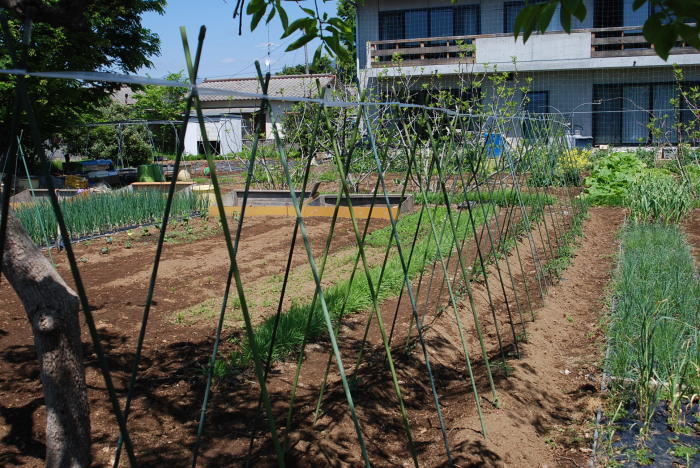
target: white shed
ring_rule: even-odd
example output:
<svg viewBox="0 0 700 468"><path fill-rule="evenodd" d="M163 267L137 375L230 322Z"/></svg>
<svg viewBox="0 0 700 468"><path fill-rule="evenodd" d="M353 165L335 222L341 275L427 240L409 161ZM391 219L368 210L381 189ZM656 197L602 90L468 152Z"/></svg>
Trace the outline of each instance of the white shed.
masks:
<svg viewBox="0 0 700 468"><path fill-rule="evenodd" d="M205 127L207 139L209 140L213 154L226 154L240 152L243 146L242 121L240 114L220 114L218 115L205 115ZM184 154L196 155L197 154L204 154L204 146L199 124L196 115L192 115L188 124L185 137L184 150Z"/></svg>

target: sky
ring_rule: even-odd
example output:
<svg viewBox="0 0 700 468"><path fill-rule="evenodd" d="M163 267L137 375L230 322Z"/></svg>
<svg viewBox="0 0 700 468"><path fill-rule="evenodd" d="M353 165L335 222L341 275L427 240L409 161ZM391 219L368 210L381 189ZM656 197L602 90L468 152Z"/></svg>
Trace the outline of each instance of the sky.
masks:
<svg viewBox="0 0 700 468"><path fill-rule="evenodd" d="M304 48L285 53L286 47L300 36L296 35L281 40L282 30L277 15L267 27L262 20L254 32L250 32L250 16L244 15L242 35L238 36L238 18L234 20L232 16L236 0L169 0L164 15L149 13L142 16L142 25L159 35L161 42L161 55L150 58L154 66L140 70L139 74L160 78L171 72L183 71L186 69L179 27L186 26L190 47L193 54L196 47L197 37L200 26L205 25L207 29L199 72L199 78L255 77L255 60L259 60L264 73L267 69L265 63L270 48L270 71L274 73L281 70L284 65L294 65L304 63ZM284 1L290 22L304 14L297 5L311 6L311 1L298 2ZM330 15L334 15L336 5L333 0L324 5L319 0L319 4ZM308 58L312 59L313 53L318 45L318 41L312 41L308 47Z"/></svg>

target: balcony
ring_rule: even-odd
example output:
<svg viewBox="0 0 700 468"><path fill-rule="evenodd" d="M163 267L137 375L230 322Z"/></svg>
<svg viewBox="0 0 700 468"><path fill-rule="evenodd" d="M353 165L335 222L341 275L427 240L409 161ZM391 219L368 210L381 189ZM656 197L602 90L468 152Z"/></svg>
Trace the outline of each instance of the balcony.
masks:
<svg viewBox="0 0 700 468"><path fill-rule="evenodd" d="M508 61L513 57L520 63L525 62L588 59L614 57L651 56L656 54L653 49L643 36L640 27L620 27L616 28L586 29L573 30L570 35L559 30L531 36L526 44L520 39L513 41L512 34L496 34L423 38L371 41L367 43L368 68L398 67L409 66L416 67L436 65L481 64L491 64ZM676 47L671 49L671 54L699 54L699 51L679 41Z"/></svg>
<svg viewBox="0 0 700 468"><path fill-rule="evenodd" d="M474 41L478 36L450 36L448 37L373 41L368 43L368 55L372 67L433 65L465 63L474 63L475 59L474 48Z"/></svg>
<svg viewBox="0 0 700 468"><path fill-rule="evenodd" d="M645 40L640 27L620 27L614 28L593 29L589 30L591 35L591 58L604 57L621 57L651 55L656 55L653 47ZM679 54L698 53L698 50L695 49L680 41L671 49L670 54Z"/></svg>

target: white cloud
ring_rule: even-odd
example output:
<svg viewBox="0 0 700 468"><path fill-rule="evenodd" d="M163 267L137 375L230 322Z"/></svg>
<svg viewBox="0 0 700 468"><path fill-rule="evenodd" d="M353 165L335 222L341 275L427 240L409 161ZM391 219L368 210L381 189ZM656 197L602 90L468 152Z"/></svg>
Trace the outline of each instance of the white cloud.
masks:
<svg viewBox="0 0 700 468"><path fill-rule="evenodd" d="M219 63L225 64L229 64L237 62L237 59L234 57L227 57L222 59L221 60L220 58Z"/></svg>

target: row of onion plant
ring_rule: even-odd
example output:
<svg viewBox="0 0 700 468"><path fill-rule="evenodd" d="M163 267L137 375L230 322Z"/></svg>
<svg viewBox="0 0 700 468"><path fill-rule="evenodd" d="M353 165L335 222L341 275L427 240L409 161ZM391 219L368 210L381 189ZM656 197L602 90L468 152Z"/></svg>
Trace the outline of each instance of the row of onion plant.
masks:
<svg viewBox="0 0 700 468"><path fill-rule="evenodd" d="M611 391L617 405L634 409L642 421L648 422L662 400L670 402L670 407L676 411L686 398L700 393L700 281L690 248L677 225L631 223L623 229L621 237L621 253L614 281L613 307L608 328L609 350L605 365L611 377Z"/></svg>
<svg viewBox="0 0 700 468"><path fill-rule="evenodd" d="M161 191L149 190L140 192L116 191L105 193L80 194L72 198L60 200L61 208L71 238L75 239L112 232L124 228L154 223L162 219L167 197ZM16 207L15 213L34 242L40 245L50 244L58 235L58 228L54 213L49 203L43 199ZM208 211L208 198L190 193L178 193L173 198L171 214L176 217L203 214Z"/></svg>

